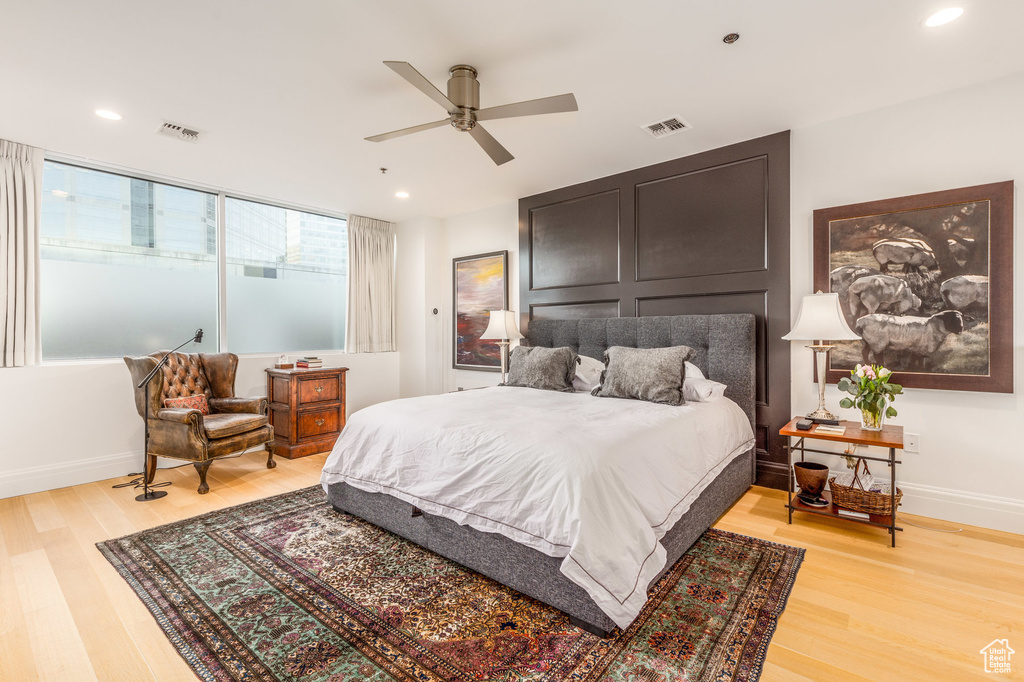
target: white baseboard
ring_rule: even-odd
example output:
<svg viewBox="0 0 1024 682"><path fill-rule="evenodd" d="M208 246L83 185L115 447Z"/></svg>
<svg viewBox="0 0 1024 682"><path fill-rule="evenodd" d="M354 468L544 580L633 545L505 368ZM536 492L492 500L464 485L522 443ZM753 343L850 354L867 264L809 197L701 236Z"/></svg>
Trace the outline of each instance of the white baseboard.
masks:
<svg viewBox="0 0 1024 682"><path fill-rule="evenodd" d="M0 473L0 499L126 476L131 472L142 471L142 452L127 452L118 454L102 456L65 463L43 465L12 470ZM159 469L181 466L183 461L159 457L157 465ZM244 451L249 452L263 449L262 445Z"/></svg>
<svg viewBox="0 0 1024 682"><path fill-rule="evenodd" d="M139 471L142 467L141 453L126 452L58 464L49 464L12 470L0 473L0 498L4 498L44 491L123 476L133 471Z"/></svg>
<svg viewBox="0 0 1024 682"><path fill-rule="evenodd" d="M901 481L898 486L904 492L900 509L907 513L1019 534L1024 534L1024 501L1016 499L974 493L970 493Z"/></svg>

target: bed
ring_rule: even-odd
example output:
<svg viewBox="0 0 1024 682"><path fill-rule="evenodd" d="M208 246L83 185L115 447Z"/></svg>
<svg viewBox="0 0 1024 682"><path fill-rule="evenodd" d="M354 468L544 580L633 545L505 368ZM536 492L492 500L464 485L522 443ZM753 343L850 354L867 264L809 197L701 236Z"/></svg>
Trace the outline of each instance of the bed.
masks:
<svg viewBox="0 0 1024 682"><path fill-rule="evenodd" d="M753 441L755 362L754 316L739 314L532 321L526 334L529 346L566 347L599 360L610 346L646 348L687 345L697 350L692 360L709 378L729 386L722 404L676 408L633 401L505 387L397 401L367 409L365 418L351 421L324 468L323 480L331 504L565 612L575 624L601 635L630 622L646 598L646 586L670 568L706 529L746 491L754 479ZM637 510L614 499L639 499L636 486L657 484L647 464L621 468L586 487L555 498L541 510L535 500L511 505L514 522L490 515L489 496L508 497L508 489L496 485L512 476L519 457L531 457L538 438L558 431L545 413L563 422L573 438L560 440L565 457L538 456L525 467L538 479L523 487L523 497L542 495L545 467L576 467L597 444L608 441L610 449L623 448L608 433L598 434L595 425L611 423L609 409L626 410L626 419L651 426L632 435L642 455L657 461L664 442L685 442L688 433L727 431L723 446L703 447L706 471L693 471L701 486L679 483L687 493L676 505L644 513L649 523L636 525ZM476 496L459 469L446 474L444 453L437 460L395 459L426 441L441 443L462 466L492 474L493 481L474 485L483 493ZM631 560L639 567L632 592L619 590L609 579L628 583L634 573L621 567ZM480 447L480 464L472 457L480 443L499 440L503 449ZM651 518L667 509L674 512L659 529ZM460 410L484 422L458 425ZM551 527L540 533L532 524L539 515ZM418 467L433 473L434 480L412 477ZM366 462L355 462L355 451L373 450ZM402 426L391 429L368 426L389 420ZM631 535L618 528L628 521L639 531ZM739 437L735 421L740 421L746 436ZM452 428L435 427L437 422L447 422ZM643 556L649 541L656 547Z"/></svg>

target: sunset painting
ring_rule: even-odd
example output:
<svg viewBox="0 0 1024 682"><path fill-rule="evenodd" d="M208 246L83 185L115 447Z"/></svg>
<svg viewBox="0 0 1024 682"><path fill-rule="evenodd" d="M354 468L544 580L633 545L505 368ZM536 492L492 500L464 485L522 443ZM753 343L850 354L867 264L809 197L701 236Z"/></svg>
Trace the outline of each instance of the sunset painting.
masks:
<svg viewBox="0 0 1024 682"><path fill-rule="evenodd" d="M489 319L489 311L507 309L507 251L492 253L454 259L454 350L453 367L457 369L488 370L500 371L500 353L498 343L491 341L481 341L479 337L486 329Z"/></svg>

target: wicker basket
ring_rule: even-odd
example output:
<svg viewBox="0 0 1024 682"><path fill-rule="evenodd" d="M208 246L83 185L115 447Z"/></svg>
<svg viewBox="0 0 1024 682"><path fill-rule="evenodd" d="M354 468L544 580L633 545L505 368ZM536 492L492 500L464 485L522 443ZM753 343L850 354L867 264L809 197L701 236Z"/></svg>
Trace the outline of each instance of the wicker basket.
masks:
<svg viewBox="0 0 1024 682"><path fill-rule="evenodd" d="M891 515L893 511L892 506L893 499L889 493L875 492L865 490L861 487L859 471L862 462L866 473L870 473L867 469L867 464L863 459L858 459L853 479L853 485L848 485L837 484L834 476L829 479L832 503L837 506L860 512L877 515ZM895 504L899 506L902 496L902 490L896 487Z"/></svg>

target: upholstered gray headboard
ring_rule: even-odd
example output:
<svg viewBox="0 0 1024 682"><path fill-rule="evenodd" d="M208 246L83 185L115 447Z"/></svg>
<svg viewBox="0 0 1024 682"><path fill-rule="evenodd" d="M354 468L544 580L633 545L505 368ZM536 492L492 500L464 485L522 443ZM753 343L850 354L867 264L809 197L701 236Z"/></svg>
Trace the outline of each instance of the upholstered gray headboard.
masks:
<svg viewBox="0 0 1024 682"><path fill-rule="evenodd" d="M726 395L741 407L755 428L755 368L756 358L755 335L755 317L751 314L721 314L642 317L595 318L567 320L533 320L529 324L526 336L529 345L547 347L570 347L580 354L603 360L603 352L611 346L650 348L686 345L695 349L696 353L692 360L708 378L727 385Z"/></svg>

